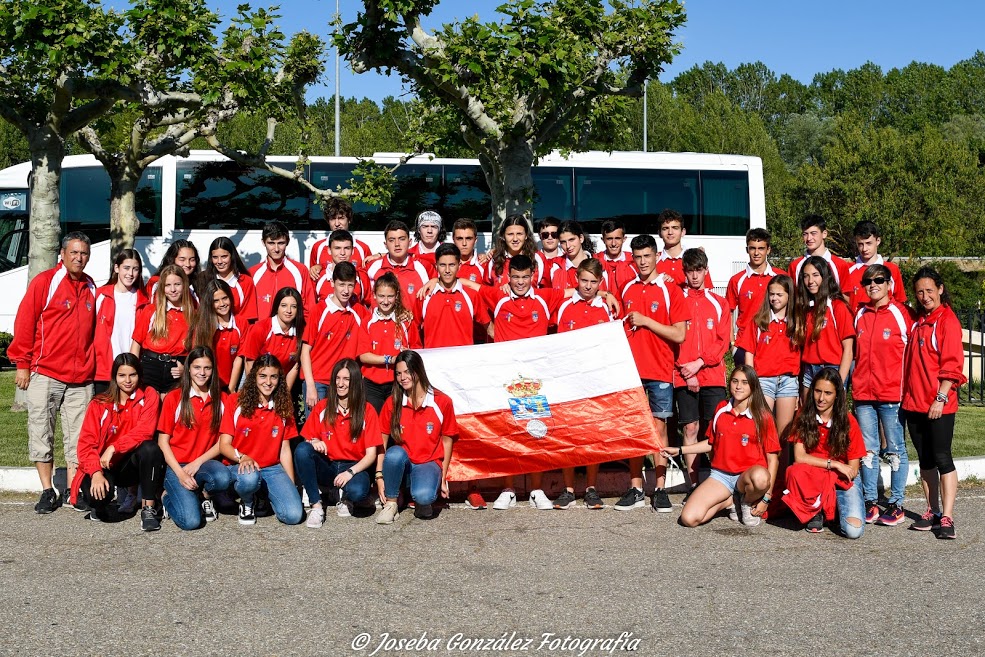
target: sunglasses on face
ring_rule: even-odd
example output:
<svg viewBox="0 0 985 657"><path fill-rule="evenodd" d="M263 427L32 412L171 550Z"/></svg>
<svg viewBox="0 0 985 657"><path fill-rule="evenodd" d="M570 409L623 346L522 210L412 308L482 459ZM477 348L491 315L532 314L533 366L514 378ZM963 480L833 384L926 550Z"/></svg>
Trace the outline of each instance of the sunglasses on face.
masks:
<svg viewBox="0 0 985 657"><path fill-rule="evenodd" d="M868 279L862 281L863 286L867 287L873 285L882 285L886 283L888 279L880 276Z"/></svg>
<svg viewBox="0 0 985 657"><path fill-rule="evenodd" d="M539 233L541 239L556 239L560 233L554 232L543 231Z"/></svg>

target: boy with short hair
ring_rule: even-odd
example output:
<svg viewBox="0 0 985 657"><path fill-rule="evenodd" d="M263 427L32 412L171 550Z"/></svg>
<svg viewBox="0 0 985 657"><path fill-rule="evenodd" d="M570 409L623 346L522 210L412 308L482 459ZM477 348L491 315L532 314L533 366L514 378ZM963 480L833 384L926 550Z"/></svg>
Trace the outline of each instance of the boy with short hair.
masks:
<svg viewBox="0 0 985 657"><path fill-rule="evenodd" d="M786 273L771 266L767 258L771 252L771 233L763 228L751 228L746 235L746 251L749 257L749 261L745 269L732 276L727 286L726 297L730 313L736 312L734 344L738 344L741 337L754 316L761 306L766 295L769 283L774 276ZM734 353L737 365L744 362L744 351L737 348Z"/></svg>
<svg viewBox="0 0 985 657"><path fill-rule="evenodd" d="M604 249L595 254L595 258L601 262L607 273L608 278L615 287L622 283L627 282L637 274L631 252L622 249L626 238L624 225L621 221L607 220L601 224L600 230Z"/></svg>
<svg viewBox="0 0 985 657"><path fill-rule="evenodd" d="M667 445L667 419L673 415L673 365L680 344L684 341L689 316L682 291L678 286L668 282L657 270L657 247L654 237L644 234L633 238L630 245L639 274L623 288L621 292L628 341L646 393L660 444ZM616 504L615 509L624 511L645 506L642 474L644 457L636 457L629 460L630 476L630 488ZM669 512L673 508L664 489L666 469L666 457L657 456L657 487L653 497L653 508L660 512Z"/></svg>
<svg viewBox="0 0 985 657"><path fill-rule="evenodd" d="M894 263L884 260L878 251L881 244L881 231L875 222L864 220L856 224L853 231L854 239L858 255L855 262L849 268L848 283L843 288L851 310L855 314L870 300L862 281L868 267L875 264L884 265L891 273L890 289L893 300L905 305L907 301L906 291L899 267Z"/></svg>
<svg viewBox="0 0 985 657"><path fill-rule="evenodd" d="M434 263L434 254L439 245L443 243L446 237L446 232L443 227L443 220L439 213L433 210L423 210L417 217L414 244L409 248L409 252L418 259L433 267Z"/></svg>
<svg viewBox="0 0 985 657"><path fill-rule="evenodd" d="M315 284L316 303L322 303L333 291L333 275L335 266L342 262L351 262L354 240L353 236L347 230L337 230L332 232L327 240L330 259L321 269L322 274ZM365 304L369 293L369 283L367 275L357 268L357 279L351 303L360 303Z"/></svg>
<svg viewBox="0 0 985 657"><path fill-rule="evenodd" d="M472 220L463 218L455 221L453 225L453 242L458 247L460 258L460 265L457 277L481 284L485 283L484 270L483 264L475 250L478 232L476 224Z"/></svg>
<svg viewBox="0 0 985 657"><path fill-rule="evenodd" d="M336 197L329 200L323 207L323 213L329 230L333 232L337 230L349 231L353 214L351 205L343 198ZM330 262L330 237L315 242L310 251L309 262L309 269L312 280L318 280L322 273L322 269ZM354 239L351 261L359 271L363 266L363 260L373 253L365 243Z"/></svg>
<svg viewBox="0 0 985 657"><path fill-rule="evenodd" d="M836 281L841 289L845 290L849 277L849 263L843 259L834 255L827 248L825 243L828 233L824 217L817 215L808 215L801 220L802 239L805 246L805 254L794 259L789 265L789 273L796 283L799 279L800 271L807 257L818 256L823 258L828 262Z"/></svg>
<svg viewBox="0 0 985 657"><path fill-rule="evenodd" d="M360 305L351 303L356 280L356 268L351 262L341 262L335 266L333 273L333 292L317 308L304 330L300 359L304 379L303 388L308 412L327 394L329 385L334 385L330 374L336 363L344 358L355 358L369 350L368 337L362 327L367 319L364 308Z"/></svg>
<svg viewBox="0 0 985 657"><path fill-rule="evenodd" d="M315 303L314 285L306 266L287 257L286 253L290 240L290 233L285 225L277 220L265 224L261 236L267 255L263 261L250 269L256 291L258 317L263 318L271 316L272 302L278 291L286 286L299 290L304 306L303 312L306 322L310 319Z"/></svg>
<svg viewBox="0 0 985 657"><path fill-rule="evenodd" d="M410 232L408 227L403 221L393 220L388 223L384 230L384 236L387 254L373 262L368 268L366 272L371 284L375 284L376 279L387 271L392 271L400 282L403 302L405 307L414 314L415 318L419 318L419 305L416 294L432 276L433 272L424 262L420 261L409 252L410 242Z"/></svg>
<svg viewBox="0 0 985 657"><path fill-rule="evenodd" d="M657 216L657 223L664 248L660 253L656 265L658 273L681 288L686 287L686 282L682 262L683 247L682 240L686 233L682 215L677 211L670 209L665 209ZM706 276L705 283L706 288L714 287L710 276Z"/></svg>
<svg viewBox="0 0 985 657"><path fill-rule="evenodd" d="M457 276L460 265L460 255L458 247L452 244L441 244L435 253L438 280L436 287L422 300L420 321L423 335L423 344L425 348L432 348L458 346L474 344L474 336L476 325L485 326L489 320L485 305L480 301L478 292L464 286Z"/></svg>
<svg viewBox="0 0 985 657"><path fill-rule="evenodd" d="M693 248L685 251L682 258L687 284L683 292L690 316L684 341L680 346L674 373L675 397L678 424L683 428L683 445L695 444L713 418L718 406L726 397L724 356L729 347L730 329L726 299L704 288L704 283L708 270L708 257L702 250ZM685 455L692 490L698 484L697 454Z"/></svg>
<svg viewBox="0 0 985 657"><path fill-rule="evenodd" d="M552 273L555 264L562 265L566 257L560 243L559 234L561 222L553 217L546 217L538 223L538 234L540 238L540 248L535 254L539 271L543 272L543 276L540 281L535 281L535 287L552 287Z"/></svg>

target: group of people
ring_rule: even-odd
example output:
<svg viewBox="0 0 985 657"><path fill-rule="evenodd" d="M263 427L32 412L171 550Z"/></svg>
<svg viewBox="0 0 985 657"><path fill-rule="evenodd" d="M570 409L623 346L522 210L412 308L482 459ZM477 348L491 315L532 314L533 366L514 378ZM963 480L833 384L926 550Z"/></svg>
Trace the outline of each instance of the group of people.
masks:
<svg viewBox="0 0 985 657"><path fill-rule="evenodd" d="M402 493L418 518L430 518L437 498L448 496L448 471L458 431L451 399L430 384L419 349L522 339L622 320L662 449L655 456L654 511L673 509L664 486L668 459L683 457L691 484L680 521L696 527L724 511L748 526L788 509L813 533L836 519L843 535L857 539L867 523L900 525L906 472L905 423L918 454L928 510L910 526L953 539L956 478L950 447L963 364L961 330L938 272L924 267L912 278L913 308L897 267L879 256L879 227L866 220L854 229L859 256L852 264L827 251L825 219L811 215L802 222L805 253L783 271L770 266L770 232L756 227L746 235L748 265L728 282L724 298L712 291L707 255L699 248L684 249L685 222L673 209L657 217L662 251L652 235L635 236L625 252L626 229L614 220L603 223L601 252L577 222L543 219L535 234L525 216L508 217L488 253L476 252L478 228L468 219L454 221L450 243L440 214L422 211L413 228L394 220L384 229L385 253L375 254L348 231L352 208L338 199L325 208L330 234L311 248L308 265L287 258L290 231L277 221L263 227L264 260L249 270L227 237L211 242L204 267L193 242L175 240L146 284L139 252L126 248L115 256L111 281L98 289L85 271L90 244L81 232L64 237L59 265L33 279L18 311L9 357L18 366L16 385L27 391L29 447L44 489L35 510L51 514L63 501L103 521L140 512L142 530L157 530L166 512L181 529L195 529L218 517L217 506L238 502L239 523L254 524L260 503L267 501L281 523L321 527L329 501L341 517L380 505L377 523L393 523ZM552 502L541 487L543 473L531 472L530 506L566 510L576 503L574 468L562 470L564 489ZM52 485L54 418L61 410L70 484L65 501ZM630 488L613 506L622 512L645 506L642 455L629 461ZM588 464L584 503L591 509L604 508L596 486L599 464ZM879 466L884 458L893 472L886 506L878 505ZM506 510L518 503L511 476L492 507ZM473 510L488 507L475 481L465 502ZM699 455L708 453L711 474L700 483ZM736 363L726 382L728 353ZM299 486L311 504L306 516Z"/></svg>

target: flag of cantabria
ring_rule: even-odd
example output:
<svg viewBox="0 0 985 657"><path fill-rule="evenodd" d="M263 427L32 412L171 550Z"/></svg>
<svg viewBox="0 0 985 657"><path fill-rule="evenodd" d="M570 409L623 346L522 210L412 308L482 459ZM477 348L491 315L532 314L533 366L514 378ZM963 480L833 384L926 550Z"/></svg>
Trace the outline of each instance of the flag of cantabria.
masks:
<svg viewBox="0 0 985 657"><path fill-rule="evenodd" d="M559 334L501 343L421 351L431 384L453 399L460 435L455 446L448 479L456 481L534 472L622 459L657 451L658 441L645 394L621 322L617 321Z"/></svg>

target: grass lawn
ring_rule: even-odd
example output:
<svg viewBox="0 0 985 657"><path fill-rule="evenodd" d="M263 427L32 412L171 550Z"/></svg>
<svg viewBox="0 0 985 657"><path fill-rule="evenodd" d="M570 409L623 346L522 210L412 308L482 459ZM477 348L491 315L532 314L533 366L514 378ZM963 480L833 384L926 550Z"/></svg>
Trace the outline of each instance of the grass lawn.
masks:
<svg viewBox="0 0 985 657"><path fill-rule="evenodd" d="M14 395L14 371L0 372L0 466L31 466L27 452L26 413L14 413L10 411ZM958 410L953 447L954 457L976 456L985 454L985 407L965 406ZM64 465L64 460L61 439L60 420L56 425L55 456L56 466ZM908 442L909 451L911 459L916 459L912 447Z"/></svg>

